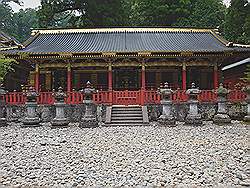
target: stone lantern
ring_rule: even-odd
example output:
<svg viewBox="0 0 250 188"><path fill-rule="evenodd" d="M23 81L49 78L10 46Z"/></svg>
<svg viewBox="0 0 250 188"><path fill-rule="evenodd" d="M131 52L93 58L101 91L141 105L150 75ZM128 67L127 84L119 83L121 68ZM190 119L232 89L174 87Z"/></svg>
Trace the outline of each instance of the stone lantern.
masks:
<svg viewBox="0 0 250 188"><path fill-rule="evenodd" d="M231 120L228 114L227 113L227 106L226 104L227 100L227 96L229 92L225 87L224 89L222 82L217 90L218 100L218 107L217 114L214 116L213 121L215 123L221 124L224 123L230 123L231 121Z"/></svg>
<svg viewBox="0 0 250 188"><path fill-rule="evenodd" d="M6 91L4 89L2 83L0 86L0 127L2 126L6 126L7 124L7 122L4 114L5 110L5 102L4 97L6 93Z"/></svg>
<svg viewBox="0 0 250 188"><path fill-rule="evenodd" d="M65 117L65 109L66 105L65 102L64 102L67 97L67 94L64 92L62 87L59 87L57 92L55 92L54 91L53 96L55 99L56 115L56 117L51 121L51 125L54 126L67 126L69 124L69 120Z"/></svg>
<svg viewBox="0 0 250 188"><path fill-rule="evenodd" d="M246 100L247 104L247 115L244 117L244 121L249 122L250 122L250 85L247 85L244 89L244 90L247 94L247 102Z"/></svg>
<svg viewBox="0 0 250 188"><path fill-rule="evenodd" d="M187 116L185 120L185 123L189 125L202 125L202 123L201 114L199 114L198 107L198 103L199 103L198 99L198 95L202 92L197 88L196 89L195 83L192 83L191 85L191 89L188 89L185 93L189 95L188 105L189 103L189 110Z"/></svg>
<svg viewBox="0 0 250 188"><path fill-rule="evenodd" d="M86 85L86 88L82 90L82 92L84 95L84 99L83 104L85 104L85 113L82 119L81 118L80 126L83 127L94 127L98 126L98 123L96 115L94 112L94 109L95 105L93 101L93 94L97 92L96 91L92 86L92 84L88 81Z"/></svg>
<svg viewBox="0 0 250 188"><path fill-rule="evenodd" d="M36 91L34 87L30 87L28 91L24 94L26 97L26 102L25 104L27 108L27 114L23 121L22 120L23 126L33 126L31 127L39 126L40 120L37 113L37 98L39 95Z"/></svg>
<svg viewBox="0 0 250 188"><path fill-rule="evenodd" d="M160 125L164 125L175 126L176 121L175 120L174 116L172 114L172 101L171 97L174 92L169 88L168 82L167 81L164 85L159 88L158 92L161 96L161 102L163 110L162 109L162 114L159 118L158 123Z"/></svg>

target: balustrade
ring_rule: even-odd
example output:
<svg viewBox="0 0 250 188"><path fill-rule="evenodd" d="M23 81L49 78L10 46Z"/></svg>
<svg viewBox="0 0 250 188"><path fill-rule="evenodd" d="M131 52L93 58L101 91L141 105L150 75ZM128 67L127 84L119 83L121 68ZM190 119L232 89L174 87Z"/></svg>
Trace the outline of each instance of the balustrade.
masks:
<svg viewBox="0 0 250 188"><path fill-rule="evenodd" d="M93 95L93 101L97 104L118 104L123 105L142 104L143 100L144 100L144 104L160 104L161 99L159 95L156 90L146 90L141 93L141 90L137 91L129 91L112 91L112 95L110 95L110 91L100 91L94 94ZM24 93L20 92L9 92L4 97L6 104L13 105L18 105L25 104L26 100ZM199 102L217 102L217 94L212 90L202 90L198 97ZM66 99L66 104L80 104L83 102L84 96L81 92L74 91L67 93L68 97ZM228 96L228 101L233 102L240 102L244 101L248 97L246 93L240 90L231 90ZM55 101L52 96L52 92L40 92L38 99L38 104L42 104L53 105ZM176 90L172 95L172 101L175 103L180 103L188 101L188 96L185 90ZM140 96L144 95L144 99Z"/></svg>

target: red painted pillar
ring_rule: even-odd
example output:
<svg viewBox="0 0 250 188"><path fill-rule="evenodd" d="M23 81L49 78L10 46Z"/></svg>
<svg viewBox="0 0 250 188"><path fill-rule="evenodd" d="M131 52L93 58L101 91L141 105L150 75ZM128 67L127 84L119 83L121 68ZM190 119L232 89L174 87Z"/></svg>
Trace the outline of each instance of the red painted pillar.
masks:
<svg viewBox="0 0 250 188"><path fill-rule="evenodd" d="M40 73L39 68L39 64L36 64L35 73L35 88L36 92L39 92L40 88L39 87L40 83L39 79L40 75L39 71Z"/></svg>
<svg viewBox="0 0 250 188"><path fill-rule="evenodd" d="M145 85L145 65L142 65L141 80L141 105L142 107L145 103L145 88L146 90Z"/></svg>
<svg viewBox="0 0 250 188"><path fill-rule="evenodd" d="M214 76L214 89L217 89L218 87L218 67L216 64L214 67L214 74L213 72Z"/></svg>
<svg viewBox="0 0 250 188"><path fill-rule="evenodd" d="M113 95L112 97L113 93L112 95L113 87L112 88L113 84L112 81L113 83L112 69L112 65L109 65L108 70L108 87L109 95L110 103L112 106L113 100Z"/></svg>
<svg viewBox="0 0 250 188"><path fill-rule="evenodd" d="M71 92L72 90L72 73L71 66L72 65L68 64L67 71L67 92Z"/></svg>
<svg viewBox="0 0 250 188"><path fill-rule="evenodd" d="M186 90L186 87L187 83L185 82L187 82L186 78L187 80L186 69L186 64L183 64L182 69L182 89L185 90Z"/></svg>

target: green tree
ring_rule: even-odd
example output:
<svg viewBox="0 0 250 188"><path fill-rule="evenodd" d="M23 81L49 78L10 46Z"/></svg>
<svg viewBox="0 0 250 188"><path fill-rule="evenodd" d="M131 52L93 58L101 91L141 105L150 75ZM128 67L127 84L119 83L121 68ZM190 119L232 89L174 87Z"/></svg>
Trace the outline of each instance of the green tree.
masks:
<svg viewBox="0 0 250 188"><path fill-rule="evenodd" d="M223 4L222 0L205 0L207 1L201 0L191 0L188 8L189 14L187 17L181 17L175 25L177 26L186 27L207 28L217 28L221 26L222 26L226 11L226 7Z"/></svg>
<svg viewBox="0 0 250 188"><path fill-rule="evenodd" d="M250 22L249 24L250 18L249 19L250 9L250 3L246 0L232 0L231 3L230 7L228 9L225 20L224 29L224 36L230 41L240 43L248 43L249 41L249 28Z"/></svg>
<svg viewBox="0 0 250 188"><path fill-rule="evenodd" d="M33 9L29 9L23 10L22 8L19 12L15 13L14 13L10 6L6 3L0 3L0 30L1 30L14 37L21 42L25 40L29 37L31 28L37 28L38 26L38 20L36 12L37 11Z"/></svg>
<svg viewBox="0 0 250 188"><path fill-rule="evenodd" d="M9 71L13 70L12 67L11 67L13 63L17 63L16 60L12 59L6 58L2 55L0 53L0 83L2 83L4 79L4 78Z"/></svg>
<svg viewBox="0 0 250 188"><path fill-rule="evenodd" d="M9 5L0 3L0 30L2 30L8 33L11 31L13 18L13 12L10 6Z"/></svg>
<svg viewBox="0 0 250 188"><path fill-rule="evenodd" d="M16 3L20 5L22 4L22 1L18 0L0 0L0 4L6 4L10 2L12 2Z"/></svg>
<svg viewBox="0 0 250 188"><path fill-rule="evenodd" d="M132 0L131 7L131 15L130 17L131 21L131 25L142 26L170 26L175 23L179 18L187 16L188 12L187 8L190 3L190 0Z"/></svg>
<svg viewBox="0 0 250 188"><path fill-rule="evenodd" d="M123 0L41 0L41 8L38 12L40 26L45 28L50 27L96 27L117 26L121 26L126 24L126 18L124 9L123 4Z"/></svg>
<svg viewBox="0 0 250 188"><path fill-rule="evenodd" d="M9 34L13 36L18 40L22 42L26 40L30 36L31 28L38 28L38 18L36 12L36 10L32 9L26 9L24 10L22 9L18 12L13 14L12 25L12 30L8 32Z"/></svg>

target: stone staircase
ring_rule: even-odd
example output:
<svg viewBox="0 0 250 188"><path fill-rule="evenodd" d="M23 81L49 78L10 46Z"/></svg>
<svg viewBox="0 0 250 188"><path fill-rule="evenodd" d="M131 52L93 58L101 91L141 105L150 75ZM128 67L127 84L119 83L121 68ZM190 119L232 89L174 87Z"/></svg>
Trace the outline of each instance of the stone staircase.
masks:
<svg viewBox="0 0 250 188"><path fill-rule="evenodd" d="M111 126L140 126L148 124L148 117L147 110L145 106L141 107L142 106L112 106L111 109L107 110L107 116L106 121L106 125Z"/></svg>

